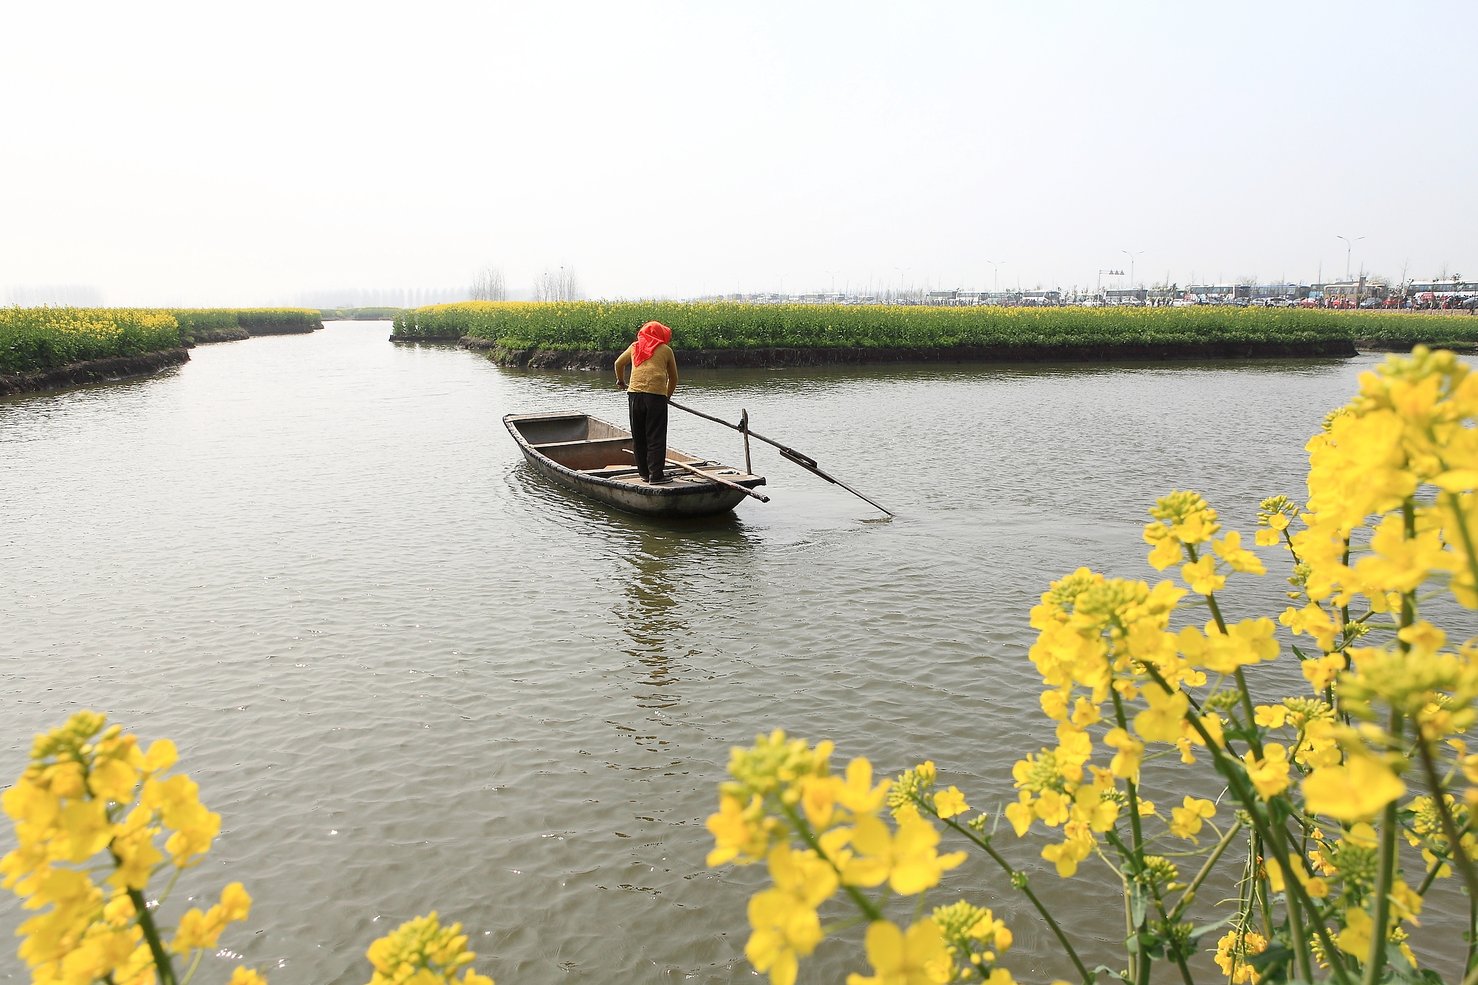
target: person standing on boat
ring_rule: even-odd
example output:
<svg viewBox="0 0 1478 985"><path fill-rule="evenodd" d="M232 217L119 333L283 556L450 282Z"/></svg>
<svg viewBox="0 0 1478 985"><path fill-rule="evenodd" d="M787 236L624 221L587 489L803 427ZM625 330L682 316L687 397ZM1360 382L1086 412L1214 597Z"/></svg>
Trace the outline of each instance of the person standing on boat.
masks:
<svg viewBox="0 0 1478 985"><path fill-rule="evenodd" d="M641 326L636 341L617 358L614 366L618 385L627 390L630 422L637 468L649 484L660 484L669 481L665 471L667 441L668 403L678 384L678 373L675 357L670 346L671 330L659 321L649 321Z"/></svg>

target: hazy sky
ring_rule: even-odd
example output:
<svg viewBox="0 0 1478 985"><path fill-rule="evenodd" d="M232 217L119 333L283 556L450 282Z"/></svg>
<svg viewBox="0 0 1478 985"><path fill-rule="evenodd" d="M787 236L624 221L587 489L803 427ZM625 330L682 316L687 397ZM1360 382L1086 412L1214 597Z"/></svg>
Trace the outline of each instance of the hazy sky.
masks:
<svg viewBox="0 0 1478 985"><path fill-rule="evenodd" d="M107 304L288 304L330 289L464 286L490 265L517 291L546 270L573 269L587 296L630 297L857 288L1095 286L1101 270L1134 267L1135 280L1331 279L1344 273L1349 236L1352 268L1388 276L1478 275L1478 3L1454 2L1101 3L501 2L334 3L306 1L5 3L0 6L0 303L48 285L90 285Z"/></svg>

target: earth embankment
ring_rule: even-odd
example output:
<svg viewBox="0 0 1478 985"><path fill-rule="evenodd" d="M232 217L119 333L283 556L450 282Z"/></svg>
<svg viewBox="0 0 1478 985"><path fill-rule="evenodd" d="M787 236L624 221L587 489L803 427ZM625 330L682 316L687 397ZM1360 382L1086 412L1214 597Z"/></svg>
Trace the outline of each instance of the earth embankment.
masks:
<svg viewBox="0 0 1478 985"><path fill-rule="evenodd" d="M1108 346L1086 345L1037 346L865 347L710 349L684 349L677 352L681 366L700 368L769 368L910 363L938 363L1131 362L1206 359L1248 359L1304 357L1349 357L1358 354L1355 344L1346 340L1318 340L1305 342L1255 343L1222 341L1202 343L1145 343ZM486 351L498 365L538 369L610 370L619 352L535 349L506 349L488 340L468 337L458 343L468 349Z"/></svg>
<svg viewBox="0 0 1478 985"><path fill-rule="evenodd" d="M81 362L50 369L11 374L0 374L0 396L45 392L90 384L152 375L164 369L187 362L190 357L186 348L175 348L135 355L111 357Z"/></svg>

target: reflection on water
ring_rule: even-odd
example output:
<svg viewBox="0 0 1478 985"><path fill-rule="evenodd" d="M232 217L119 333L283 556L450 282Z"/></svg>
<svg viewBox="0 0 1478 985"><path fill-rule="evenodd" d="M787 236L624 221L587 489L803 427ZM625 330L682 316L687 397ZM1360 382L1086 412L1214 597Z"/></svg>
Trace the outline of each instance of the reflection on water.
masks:
<svg viewBox="0 0 1478 985"><path fill-rule="evenodd" d="M618 730L632 732L632 738L654 753L669 742L659 731L671 725L675 710L682 702L682 682L692 674L692 662L702 656L688 623L693 608L701 608L708 593L704 582L718 573L746 569L753 546L737 516L731 514L659 523L641 518L625 517L611 522L628 528L629 546L619 557L619 577L624 578L623 598L614 610L615 619L628 641L623 650L634 661L632 694L647 723L658 730L654 735L639 734L628 725L617 725Z"/></svg>
<svg viewBox="0 0 1478 985"><path fill-rule="evenodd" d="M180 898L242 878L256 899L249 932L227 942L280 985L356 985L368 977L362 949L392 923L434 908L468 927L482 967L500 981L533 983L745 981L746 902L758 869L708 871L705 825L732 746L780 726L896 773L927 757L986 810L1012 798L1010 763L1052 739L1039 713L1026 613L1049 582L1080 565L1148 577L1140 531L1148 504L1171 488L1197 488L1244 530L1264 495L1299 492L1305 439L1376 359L1199 366L888 367L684 373L683 402L731 422L747 407L754 426L900 513L883 524L872 507L755 446L771 503L747 500L729 517L672 526L617 513L538 477L500 423L503 413L578 410L620 423L626 410L608 375L503 370L464 350L388 345L386 324L338 324L318 333L199 348L178 372L136 383L0 403L0 620L10 645L0 685L12 741L0 746L0 778L18 774L29 736L82 707L100 708L148 738L171 736L224 827L217 850L180 885ZM1027 842L1002 841L1003 850L1098 948L1089 963L1121 957L1117 888L1100 874L1060 883ZM990 871L967 868L951 886L1000 911L1016 931L1015 968L1028 979L1068 973L1051 939ZM740 437L712 423L675 413L671 443L694 453L741 462ZM804 975L829 983L857 969L855 942L824 946ZM4 899L0 927L13 929L23 916ZM200 980L223 980L224 960L212 957ZM23 980L13 961L0 960L0 980Z"/></svg>

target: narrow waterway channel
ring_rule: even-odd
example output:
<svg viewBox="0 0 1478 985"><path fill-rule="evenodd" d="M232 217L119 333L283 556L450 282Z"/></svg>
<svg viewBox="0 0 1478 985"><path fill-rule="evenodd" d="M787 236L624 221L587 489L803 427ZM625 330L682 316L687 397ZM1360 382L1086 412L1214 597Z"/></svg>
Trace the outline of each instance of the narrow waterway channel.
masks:
<svg viewBox="0 0 1478 985"><path fill-rule="evenodd" d="M239 878L256 899L251 918L197 980L219 982L229 961L247 961L280 985L348 985L368 980L364 947L403 919L434 908L469 929L480 968L503 984L747 981L745 904L761 872L704 869L705 828L731 747L773 728L836 741L839 759L865 754L885 773L932 758L978 809L1013 800L1009 765L1050 738L1039 712L1026 613L1049 582L1079 566L1150 579L1139 532L1154 498L1177 487L1201 490L1231 524L1249 532L1261 497L1302 493L1303 443L1378 358L1186 365L900 367L685 373L680 400L786 441L900 515L892 520L757 446L754 469L769 476L770 504L746 501L730 519L670 526L609 513L535 477L499 421L504 413L577 408L620 423L625 403L609 375L502 370L458 348L390 345L385 323L335 323L311 336L262 338L194 349L189 364L147 379L0 402L0 618L7 654L0 676L5 728L0 780L22 769L30 736L89 706L147 738L171 736L224 827L216 848L179 892L210 893ZM1068 972L1054 944L1001 880L972 863L932 903L966 894L997 908L1017 933L1011 966L1029 980ZM1006 831L1010 852L1110 961L1123 934L1116 887L1090 877L1064 884ZM737 434L674 412L673 445L742 464ZM824 944L800 981L837 982L862 965L860 947ZM26 978L11 944L2 945L0 980ZM3 939L24 919L9 896L0 902Z"/></svg>

